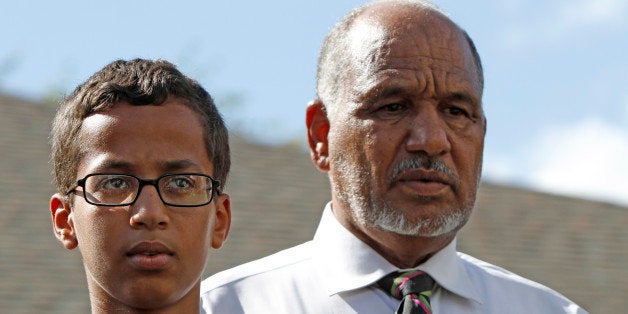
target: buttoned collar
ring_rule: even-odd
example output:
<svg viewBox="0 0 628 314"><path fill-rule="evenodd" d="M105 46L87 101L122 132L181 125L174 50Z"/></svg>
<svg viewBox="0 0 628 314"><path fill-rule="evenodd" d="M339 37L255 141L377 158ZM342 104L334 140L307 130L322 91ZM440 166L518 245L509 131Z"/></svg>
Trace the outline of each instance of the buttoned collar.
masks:
<svg viewBox="0 0 628 314"><path fill-rule="evenodd" d="M315 257L322 266L324 285L329 296L336 294L366 287L371 285L384 276L400 269L391 264L370 247L352 234L337 221L331 209L331 203L327 203L321 221L315 234L313 243L316 251ZM474 288L464 265L456 251L456 238L451 243L435 254L428 260L416 268L427 272L443 288L457 295L480 302L480 298Z"/></svg>

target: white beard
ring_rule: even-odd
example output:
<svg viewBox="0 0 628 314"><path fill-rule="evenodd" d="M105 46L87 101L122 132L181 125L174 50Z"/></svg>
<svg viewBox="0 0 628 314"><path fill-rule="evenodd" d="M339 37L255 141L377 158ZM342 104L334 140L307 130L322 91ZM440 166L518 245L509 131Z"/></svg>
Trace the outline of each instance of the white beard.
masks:
<svg viewBox="0 0 628 314"><path fill-rule="evenodd" d="M354 220L363 226L375 228L401 235L424 237L436 237L457 231L468 221L474 205L473 200L467 207L443 210L444 214L424 219L410 219L399 209L389 206L384 199L375 196L372 186L371 174L369 170L361 165L355 165L341 156L332 159L331 161L334 166L336 179L330 174L330 181L333 191L340 201L348 205Z"/></svg>
<svg viewBox="0 0 628 314"><path fill-rule="evenodd" d="M383 230L403 235L426 237L435 237L447 234L456 231L465 224L469 217L471 212L471 208L451 211L446 214L427 219L423 219L416 221L412 221L406 218L401 211L385 206L378 208L372 206L366 210L353 210L354 214L361 217L361 222L371 224Z"/></svg>

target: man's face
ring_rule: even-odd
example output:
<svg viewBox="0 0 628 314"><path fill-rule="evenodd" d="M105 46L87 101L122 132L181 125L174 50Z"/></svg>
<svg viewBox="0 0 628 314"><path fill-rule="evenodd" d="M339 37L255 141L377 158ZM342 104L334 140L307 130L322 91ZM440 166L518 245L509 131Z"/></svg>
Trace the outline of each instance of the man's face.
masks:
<svg viewBox="0 0 628 314"><path fill-rule="evenodd" d="M330 112L329 147L330 177L335 196L343 205L359 228L376 228L399 234L432 237L457 231L467 220L473 207L481 170L485 122L481 106L481 89L471 51L462 33L445 19L433 14L409 25L403 12L389 12L383 10L358 20L350 31L350 53L354 64L335 109Z"/></svg>
<svg viewBox="0 0 628 314"><path fill-rule="evenodd" d="M227 195L216 195L210 204L198 207L174 207L163 204L155 187L148 185L142 188L136 202L132 205L113 207L91 205L83 199L82 188L78 188L66 222L73 232L83 259L92 298L104 304L118 304L120 308L137 308L152 309L163 308L185 300L198 303L198 287L210 247L220 247L228 230L229 220L229 201ZM81 149L82 156L78 165L77 180L91 173L118 173L131 174L144 179L154 179L166 173L199 173L213 176L213 166L206 152L202 126L196 113L176 99L170 99L161 106L133 106L123 102L115 104L110 110L90 116L84 120L80 133Z"/></svg>

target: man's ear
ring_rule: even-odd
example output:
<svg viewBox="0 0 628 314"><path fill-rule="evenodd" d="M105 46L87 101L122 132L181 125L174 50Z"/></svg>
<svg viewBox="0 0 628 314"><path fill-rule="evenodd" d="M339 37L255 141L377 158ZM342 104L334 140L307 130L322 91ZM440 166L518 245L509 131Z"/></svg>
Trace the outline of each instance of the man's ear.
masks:
<svg viewBox="0 0 628 314"><path fill-rule="evenodd" d="M50 203L50 207L53 229L55 236L67 249L72 250L78 246L78 241L75 230L73 220L73 214L69 202L65 196L57 193L51 197Z"/></svg>
<svg viewBox="0 0 628 314"><path fill-rule="evenodd" d="M308 142L310 150L311 159L319 170L324 171L329 171L328 146L328 136L330 125L324 105L321 100L317 99L309 102L306 111L306 122Z"/></svg>
<svg viewBox="0 0 628 314"><path fill-rule="evenodd" d="M223 244L226 240L230 229L231 217L230 202L230 198L228 194L223 193L215 196L217 198L216 205L214 226L212 232L211 247L215 249L219 249Z"/></svg>

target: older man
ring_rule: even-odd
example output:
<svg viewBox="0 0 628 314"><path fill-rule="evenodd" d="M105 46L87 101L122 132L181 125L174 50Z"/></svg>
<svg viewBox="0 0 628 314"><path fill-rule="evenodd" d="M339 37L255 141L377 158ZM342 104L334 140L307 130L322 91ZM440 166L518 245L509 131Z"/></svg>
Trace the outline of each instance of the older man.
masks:
<svg viewBox="0 0 628 314"><path fill-rule="evenodd" d="M326 207L319 227L312 241L213 276L202 284L203 309L215 313L389 313L517 313L579 313L585 311L561 295L539 284L456 251L456 233L467 221L473 208L480 179L486 122L482 106L483 77L481 63L473 43L466 33L430 3L411 1L387 1L368 4L353 11L337 24L326 38L320 55L318 73L318 98L308 105L306 119L311 156L317 169L328 172L332 188L332 200Z"/></svg>

